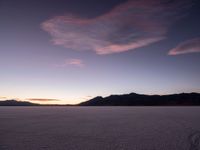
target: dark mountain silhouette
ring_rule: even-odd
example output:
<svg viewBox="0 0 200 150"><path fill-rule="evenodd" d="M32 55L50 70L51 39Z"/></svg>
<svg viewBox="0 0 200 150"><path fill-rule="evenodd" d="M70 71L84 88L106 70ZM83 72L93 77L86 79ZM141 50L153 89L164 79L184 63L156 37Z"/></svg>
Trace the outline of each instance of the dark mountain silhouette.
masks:
<svg viewBox="0 0 200 150"><path fill-rule="evenodd" d="M0 101L0 106L39 106L39 104L28 102L24 101L10 100L6 100L4 101Z"/></svg>
<svg viewBox="0 0 200 150"><path fill-rule="evenodd" d="M25 101L10 100L3 100L5 101L0 101L0 106L73 106L75 105L65 104L43 104L33 103Z"/></svg>
<svg viewBox="0 0 200 150"><path fill-rule="evenodd" d="M120 95L112 95L104 98L100 96L94 98L76 105L69 105L49 104L41 104L33 103L25 101L10 100L0 101L0 106L200 106L200 94L198 93L186 93L167 95L147 95L132 93L128 94Z"/></svg>
<svg viewBox="0 0 200 150"><path fill-rule="evenodd" d="M133 93L129 93L131 94L119 95L112 95L104 98L99 96L85 102L78 104L80 106L196 106L200 105L200 94L198 93L186 93L167 95L162 95L164 96L158 95L145 95Z"/></svg>

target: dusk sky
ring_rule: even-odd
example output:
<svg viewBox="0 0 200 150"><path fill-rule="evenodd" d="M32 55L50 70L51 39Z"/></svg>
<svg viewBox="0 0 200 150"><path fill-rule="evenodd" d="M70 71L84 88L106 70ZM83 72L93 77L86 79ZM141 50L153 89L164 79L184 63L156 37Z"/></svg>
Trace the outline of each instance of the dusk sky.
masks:
<svg viewBox="0 0 200 150"><path fill-rule="evenodd" d="M41 103L75 104L92 98L96 96L107 96L111 94L122 94L134 92L144 94L167 94L187 92L200 92L200 0L0 0L0 84L0 100L11 99L27 100L32 102Z"/></svg>

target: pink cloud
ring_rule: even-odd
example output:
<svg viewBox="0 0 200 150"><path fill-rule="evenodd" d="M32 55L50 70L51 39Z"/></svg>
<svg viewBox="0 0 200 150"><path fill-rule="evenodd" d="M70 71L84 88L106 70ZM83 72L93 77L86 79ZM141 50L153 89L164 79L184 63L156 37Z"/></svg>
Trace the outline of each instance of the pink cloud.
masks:
<svg viewBox="0 0 200 150"><path fill-rule="evenodd" d="M72 65L82 67L84 66L84 62L83 64L82 60L78 59L69 59L65 61L65 64L68 65Z"/></svg>
<svg viewBox="0 0 200 150"><path fill-rule="evenodd" d="M67 59L61 64L54 65L57 67L65 67L70 66L83 67L85 66L84 62L80 59L76 59L72 58L71 59Z"/></svg>
<svg viewBox="0 0 200 150"><path fill-rule="evenodd" d="M44 21L42 24L42 28L49 33L52 37L52 43L56 45L60 45L65 47L65 48L77 50L92 50L101 55L104 54L118 53L123 52L150 45L166 38L166 34L171 24L184 16L182 11L190 7L189 0L167 2L163 0L144 0L136 1L129 0L129 1L118 6L114 8L109 12L100 16L91 19L83 18L76 17L71 15L57 16L48 20Z"/></svg>
<svg viewBox="0 0 200 150"><path fill-rule="evenodd" d="M141 47L146 46L150 44L161 40L165 38L163 37L156 37L154 38L149 38L137 40L136 42L131 43L124 45L119 45L115 44L104 47L97 49L96 48L96 53L102 55L100 54L105 54L118 53L127 51L131 49L135 49Z"/></svg>
<svg viewBox="0 0 200 150"><path fill-rule="evenodd" d="M177 55L181 54L194 53L200 52L200 38L193 38L195 39L188 40L181 43L174 48L170 50L168 54L171 55Z"/></svg>

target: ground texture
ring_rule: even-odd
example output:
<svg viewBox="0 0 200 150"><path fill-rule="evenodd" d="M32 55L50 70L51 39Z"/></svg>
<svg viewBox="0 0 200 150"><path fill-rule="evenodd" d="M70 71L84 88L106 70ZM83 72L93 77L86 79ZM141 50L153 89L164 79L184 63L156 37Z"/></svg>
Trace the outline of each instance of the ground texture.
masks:
<svg viewBox="0 0 200 150"><path fill-rule="evenodd" d="M0 150L200 150L200 107L0 107Z"/></svg>

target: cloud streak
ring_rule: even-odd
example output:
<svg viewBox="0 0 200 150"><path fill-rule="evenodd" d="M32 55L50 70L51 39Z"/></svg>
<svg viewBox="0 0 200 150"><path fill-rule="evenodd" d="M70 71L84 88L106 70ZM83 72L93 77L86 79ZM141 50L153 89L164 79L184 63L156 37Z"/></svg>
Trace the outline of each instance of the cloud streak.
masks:
<svg viewBox="0 0 200 150"><path fill-rule="evenodd" d="M7 97L1 96L0 95L0 99L7 99Z"/></svg>
<svg viewBox="0 0 200 150"><path fill-rule="evenodd" d="M26 100L33 101L46 102L61 101L57 99L51 99L37 98L31 98Z"/></svg>
<svg viewBox="0 0 200 150"><path fill-rule="evenodd" d="M170 50L168 54L171 55L177 55L191 53L195 53L200 52L200 38L193 38L195 39L188 40L181 43L174 48Z"/></svg>
<svg viewBox="0 0 200 150"><path fill-rule="evenodd" d="M167 31L168 31L171 24L180 19L186 14L182 13L191 6L188 0L176 1L160 0L129 0L129 1L114 8L109 12L95 18L89 19L85 18L81 18L71 15L57 16L48 20L44 21L42 24L42 28L49 33L52 37L52 41L54 45L60 45L65 47L65 48L77 50L92 50L101 55L106 54L118 53L136 49L142 47L155 43L162 40L166 38Z"/></svg>
<svg viewBox="0 0 200 150"><path fill-rule="evenodd" d="M84 67L85 65L83 61L81 59L71 58L72 59L67 59L61 64L54 65L57 67L64 67L71 66L80 67Z"/></svg>
<svg viewBox="0 0 200 150"><path fill-rule="evenodd" d="M85 66L84 65L83 61L80 59L68 59L65 61L65 65L71 65L81 67Z"/></svg>

